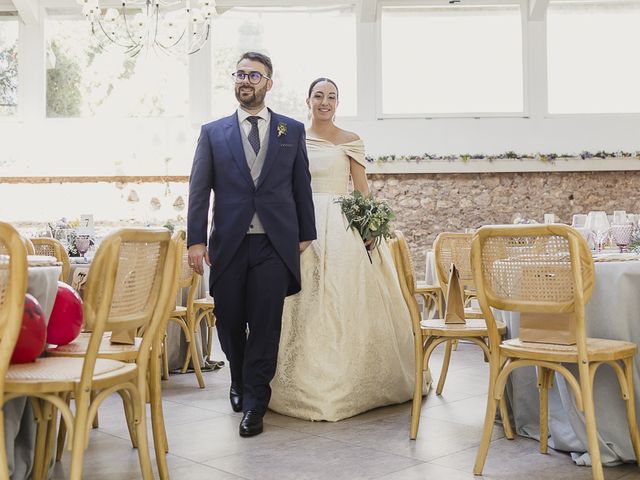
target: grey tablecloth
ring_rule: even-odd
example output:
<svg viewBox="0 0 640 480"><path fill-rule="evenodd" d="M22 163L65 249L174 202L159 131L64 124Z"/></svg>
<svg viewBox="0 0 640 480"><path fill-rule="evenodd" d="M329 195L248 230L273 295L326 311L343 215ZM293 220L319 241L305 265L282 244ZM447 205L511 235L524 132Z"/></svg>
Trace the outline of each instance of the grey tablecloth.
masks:
<svg viewBox="0 0 640 480"><path fill-rule="evenodd" d="M26 397L21 397L8 402L3 406L4 416L4 425L6 444L6 451L10 474L12 480L25 480L30 477L34 457L36 430L36 425L31 412L31 406ZM47 323L54 304L57 291L57 282L62 267L53 266L53 267L29 267L28 293L32 294L38 301L42 307L45 314L45 319Z"/></svg>
<svg viewBox="0 0 640 480"><path fill-rule="evenodd" d="M640 261L595 263L596 283L593 295L586 309L587 335L593 337L640 342ZM621 462L632 462L635 458L629 436L624 402L621 398L616 376L610 367L602 366L596 375L594 393L597 424L603 465L614 465ZM568 386L560 375L556 374L553 388L549 393L549 445L556 449L572 452L573 460L580 465L590 465L583 415L577 411ZM518 434L539 440L539 406L535 369L524 367L513 372L508 390L508 398ZM508 337L517 337L519 333L519 313L496 311L496 318L501 318L508 324ZM636 410L640 413L640 356L636 355L634 365L634 383ZM577 375L577 368L567 365L573 373Z"/></svg>

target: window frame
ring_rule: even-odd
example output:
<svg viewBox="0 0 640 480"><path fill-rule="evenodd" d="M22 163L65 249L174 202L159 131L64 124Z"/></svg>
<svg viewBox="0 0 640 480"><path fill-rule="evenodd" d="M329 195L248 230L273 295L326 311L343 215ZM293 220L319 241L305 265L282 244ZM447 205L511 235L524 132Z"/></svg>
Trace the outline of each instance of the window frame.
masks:
<svg viewBox="0 0 640 480"><path fill-rule="evenodd" d="M0 116L0 124L7 123L20 123L24 121L23 108L23 100L24 90L21 86L22 54L23 45L22 47L23 25L17 11L10 9L6 9L0 6L0 12L3 12L0 16L0 22L16 20L18 29L17 44L18 59L17 63L18 73L17 98L17 102L15 114L6 116Z"/></svg>
<svg viewBox="0 0 640 480"><path fill-rule="evenodd" d="M523 110L519 112L470 112L448 113L427 112L417 113L401 113L391 114L383 112L383 80L382 47L383 42L382 27L382 11L384 7L413 7L450 6L448 0L379 0L377 5L376 40L376 80L378 88L376 94L376 120L395 119L427 119L450 118L530 118L530 78L528 32L528 9L526 0L465 0L464 5L488 5L492 6L509 5L519 5L521 20L522 72L522 80Z"/></svg>

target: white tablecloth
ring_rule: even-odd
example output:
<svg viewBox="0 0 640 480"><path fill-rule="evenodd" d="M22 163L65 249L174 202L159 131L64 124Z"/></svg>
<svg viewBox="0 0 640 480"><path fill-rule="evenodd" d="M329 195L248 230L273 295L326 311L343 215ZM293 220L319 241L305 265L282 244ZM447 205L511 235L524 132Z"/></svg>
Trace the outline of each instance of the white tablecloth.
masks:
<svg viewBox="0 0 640 480"><path fill-rule="evenodd" d="M640 342L640 261L595 263L596 283L592 297L586 308L587 334L592 337ZM616 376L609 366L601 366L598 371L595 380L594 392L596 415L602 461L606 465L634 461L634 456L627 425L625 405L621 398ZM556 373L553 389L549 393L549 445L556 449L572 452L572 457L577 464L590 465L583 417L577 410L568 386L562 377ZM508 397L518 434L539 439L539 407L535 369L524 367L513 372L508 390ZM507 322L509 338L517 337L519 333L519 313L497 311L495 316ZM634 365L634 378L636 409L640 413L640 356L636 355ZM575 366L568 366L573 373L578 374Z"/></svg>
<svg viewBox="0 0 640 480"><path fill-rule="evenodd" d="M4 424L6 444L6 450L11 480L25 480L30 477L33 461L35 448L36 426L31 410L31 406L26 397L22 397L7 402L3 408L5 419ZM48 322L54 304L57 291L57 283L61 270L60 266L52 266L48 267L29 267L28 293L32 294L39 302L45 314L45 321Z"/></svg>

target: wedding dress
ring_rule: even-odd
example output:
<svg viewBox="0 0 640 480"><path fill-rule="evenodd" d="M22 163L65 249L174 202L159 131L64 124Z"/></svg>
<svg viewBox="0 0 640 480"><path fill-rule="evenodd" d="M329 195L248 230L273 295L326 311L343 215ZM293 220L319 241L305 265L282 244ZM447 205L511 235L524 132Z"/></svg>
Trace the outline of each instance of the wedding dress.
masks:
<svg viewBox="0 0 640 480"><path fill-rule="evenodd" d="M302 292L285 300L277 372L271 384L272 394L269 408L279 413L308 420L338 421L377 407L403 402L412 398L414 375L414 346L410 316L402 295L390 251L384 242L372 252L371 263L358 232L348 228L336 198L349 193L351 158L366 167L364 148L361 139L337 146L325 140L307 137L318 238L301 254Z"/></svg>

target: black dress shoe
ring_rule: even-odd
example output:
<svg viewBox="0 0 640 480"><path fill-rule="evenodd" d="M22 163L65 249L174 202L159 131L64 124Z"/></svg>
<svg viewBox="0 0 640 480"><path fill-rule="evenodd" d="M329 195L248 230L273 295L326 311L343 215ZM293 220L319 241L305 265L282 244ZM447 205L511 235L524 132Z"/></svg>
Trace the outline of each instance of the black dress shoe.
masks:
<svg viewBox="0 0 640 480"><path fill-rule="evenodd" d="M230 399L231 406L234 412L241 412L243 408L242 397L243 392L241 388L234 384L231 384L229 397Z"/></svg>
<svg viewBox="0 0 640 480"><path fill-rule="evenodd" d="M244 437L248 437L252 436L257 435L263 432L263 412L256 410L249 410L245 412L239 426L239 432L240 436Z"/></svg>

